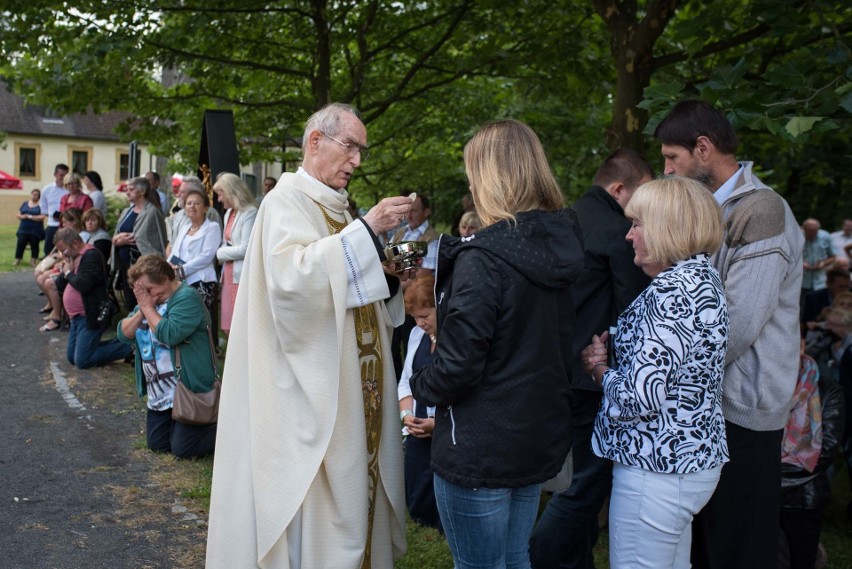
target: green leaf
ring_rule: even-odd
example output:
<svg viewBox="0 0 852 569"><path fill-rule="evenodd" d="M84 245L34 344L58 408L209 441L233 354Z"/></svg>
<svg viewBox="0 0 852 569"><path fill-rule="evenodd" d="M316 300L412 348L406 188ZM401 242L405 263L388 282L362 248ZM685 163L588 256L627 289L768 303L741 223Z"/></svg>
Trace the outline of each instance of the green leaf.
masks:
<svg viewBox="0 0 852 569"><path fill-rule="evenodd" d="M645 99L657 100L661 99L670 101L677 100L681 97L681 93L684 87L683 83L679 81L670 81L668 82L658 83L650 86L645 89L644 94Z"/></svg>
<svg viewBox="0 0 852 569"><path fill-rule="evenodd" d="M816 123L822 120L825 117L794 117L789 120L785 128L787 132L795 138L797 138L804 133L811 130Z"/></svg>

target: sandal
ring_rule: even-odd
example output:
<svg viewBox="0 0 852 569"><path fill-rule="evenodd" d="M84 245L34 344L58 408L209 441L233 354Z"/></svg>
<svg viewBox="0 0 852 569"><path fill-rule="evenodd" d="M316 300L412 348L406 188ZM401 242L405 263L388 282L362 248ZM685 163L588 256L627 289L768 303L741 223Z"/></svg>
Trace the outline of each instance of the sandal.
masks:
<svg viewBox="0 0 852 569"><path fill-rule="evenodd" d="M47 332L59 330L61 327L61 322L59 319L51 318L46 324L39 328L39 332Z"/></svg>
<svg viewBox="0 0 852 569"><path fill-rule="evenodd" d="M51 305L48 304L48 305L39 310L39 313L48 313L52 312L52 308Z"/></svg>

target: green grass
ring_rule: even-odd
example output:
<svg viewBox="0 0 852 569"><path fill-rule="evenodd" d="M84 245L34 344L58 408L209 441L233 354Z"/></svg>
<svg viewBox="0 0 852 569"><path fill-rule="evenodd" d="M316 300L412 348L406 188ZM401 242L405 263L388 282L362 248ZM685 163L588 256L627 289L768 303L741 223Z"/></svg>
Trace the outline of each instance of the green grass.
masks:
<svg viewBox="0 0 852 569"><path fill-rule="evenodd" d="M30 252L29 247L25 250L23 259L21 265L17 266L13 265L15 250L17 242L17 238L16 234L18 225L0 225L0 272L25 271L32 271L30 264ZM40 250L40 255L44 256L44 252Z"/></svg>

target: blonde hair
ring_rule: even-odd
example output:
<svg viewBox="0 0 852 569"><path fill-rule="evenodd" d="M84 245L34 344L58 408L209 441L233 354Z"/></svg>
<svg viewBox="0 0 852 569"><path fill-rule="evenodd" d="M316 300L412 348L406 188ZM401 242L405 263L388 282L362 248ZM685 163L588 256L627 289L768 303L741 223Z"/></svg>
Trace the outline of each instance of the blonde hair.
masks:
<svg viewBox="0 0 852 569"><path fill-rule="evenodd" d="M476 211L471 211L463 214L459 222L459 229L463 226L470 226L474 227L478 229L483 225L479 216Z"/></svg>
<svg viewBox="0 0 852 569"><path fill-rule="evenodd" d="M831 317L835 317L841 323L839 324L848 329L852 327L852 311L847 310L840 308L831 308L828 312L826 316L826 320Z"/></svg>
<svg viewBox="0 0 852 569"><path fill-rule="evenodd" d="M503 220L514 220L518 212L540 209L554 211L563 208L564 198L550 167L540 140L532 129L520 121L510 119L490 123L477 132L464 148L464 162L477 212L484 226Z"/></svg>
<svg viewBox="0 0 852 569"><path fill-rule="evenodd" d="M71 183L75 183L82 188L82 181L81 176L73 172L69 172L64 176L63 181L63 185L67 185Z"/></svg>
<svg viewBox="0 0 852 569"><path fill-rule="evenodd" d="M238 176L232 173L224 172L219 175L215 184L213 190L223 193L233 205L234 210L241 211L250 207L255 207L255 201L246 183Z"/></svg>
<svg viewBox="0 0 852 569"><path fill-rule="evenodd" d="M721 210L707 187L697 181L683 177L673 176L648 182L640 186L634 193L625 210L627 217L642 223L644 244L650 261L668 266L699 253L713 254L720 248L724 237Z"/></svg>
<svg viewBox="0 0 852 569"><path fill-rule="evenodd" d="M849 301L849 304L852 305L852 292L845 291L840 293L835 296L832 302L832 308L841 308L836 306L836 305L840 304L844 301Z"/></svg>

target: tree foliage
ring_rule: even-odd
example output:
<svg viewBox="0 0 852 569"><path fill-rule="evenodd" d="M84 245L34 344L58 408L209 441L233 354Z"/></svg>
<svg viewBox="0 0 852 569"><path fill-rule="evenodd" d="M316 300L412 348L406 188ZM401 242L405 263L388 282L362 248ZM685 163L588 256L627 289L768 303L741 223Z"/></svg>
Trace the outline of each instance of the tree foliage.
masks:
<svg viewBox="0 0 852 569"><path fill-rule="evenodd" d="M714 0L603 0L507 3L492 0L434 0L419 3L376 0L219 0L78 0L73 7L60 0L8 0L3 7L0 74L31 102L48 105L61 112L126 110L138 118L125 126L125 135L147 142L157 154L178 157L178 167L194 169L203 108L233 109L243 163L282 157L284 147L298 139L306 116L330 100L347 102L361 108L374 152L351 188L362 202L413 188L436 197L434 210L448 220L467 187L461 157L464 143L480 123L509 115L528 122L541 136L558 177L569 196L578 196L607 152L622 145L657 154L648 133L677 99L699 96L725 109L744 141L743 153L757 160L769 182L789 195L800 215L840 216L826 196L839 196L849 175L849 118L852 108L850 41L852 6L825 0Z"/></svg>

